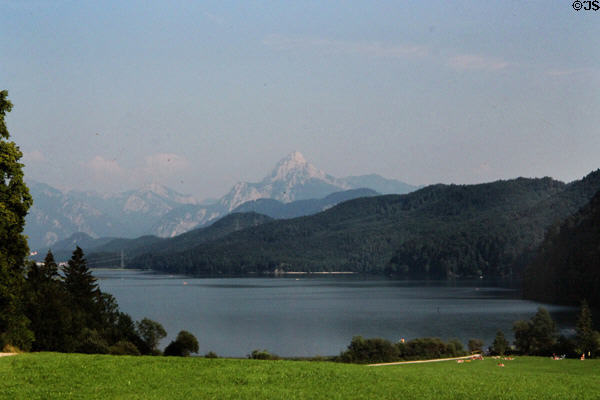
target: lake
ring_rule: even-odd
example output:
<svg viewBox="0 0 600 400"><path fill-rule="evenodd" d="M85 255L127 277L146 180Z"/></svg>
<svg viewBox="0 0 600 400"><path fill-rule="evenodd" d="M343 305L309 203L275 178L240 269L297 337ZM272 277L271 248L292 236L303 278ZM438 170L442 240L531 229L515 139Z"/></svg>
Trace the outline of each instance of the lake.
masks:
<svg viewBox="0 0 600 400"><path fill-rule="evenodd" d="M549 310L562 329L573 327L578 310L570 307L548 305L519 299L517 290L498 286L482 281L466 282L412 281L392 280L380 277L343 276L248 278L199 278L158 274L146 271L94 269L93 273L98 279L101 290L115 296L122 311L128 313L137 321L145 317L161 322L169 336L161 342L163 348L181 330L191 331L199 340L201 355L213 350L218 356L244 357L255 349L264 349L282 356L295 356L336 355L343 351L355 335L366 337L382 337L392 341L422 337L459 338L465 346L470 338L483 339L486 346L490 346L499 328L512 341L512 325L515 320L530 318L541 304Z"/></svg>

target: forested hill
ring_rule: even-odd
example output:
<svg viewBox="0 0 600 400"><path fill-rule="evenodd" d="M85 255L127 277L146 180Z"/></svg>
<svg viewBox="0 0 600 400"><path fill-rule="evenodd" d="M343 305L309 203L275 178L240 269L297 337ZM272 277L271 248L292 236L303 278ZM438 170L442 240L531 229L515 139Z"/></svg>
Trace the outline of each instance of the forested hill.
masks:
<svg viewBox="0 0 600 400"><path fill-rule="evenodd" d="M592 307L600 307L600 192L598 192L587 205L578 212L565 220L562 224L553 226L549 230L536 258L527 268L524 275L523 287L524 295L528 298L551 302L571 303L576 304L585 298Z"/></svg>
<svg viewBox="0 0 600 400"><path fill-rule="evenodd" d="M137 255L149 253L157 254L183 251L202 243L216 240L233 232L272 221L272 218L258 213L251 212L249 213L232 213L216 221L208 227L198 228L172 238L159 238L155 236L145 236L134 239L116 239L95 248L88 255L88 263L94 267L118 265L122 251L126 262Z"/></svg>
<svg viewBox="0 0 600 400"><path fill-rule="evenodd" d="M181 273L202 274L237 274L271 272L275 270L302 271L346 271L399 274L410 277L430 277L435 278L515 275L520 273L529 256L542 240L547 227L571 214L573 206L582 207L590 198L588 185L600 190L600 172L596 171L584 179L567 185L549 178L537 179L522 178L477 185L433 185L406 195L391 195L351 200L314 216L275 221L233 233L215 241L204 243L187 250L143 255L136 258L128 265Z"/></svg>

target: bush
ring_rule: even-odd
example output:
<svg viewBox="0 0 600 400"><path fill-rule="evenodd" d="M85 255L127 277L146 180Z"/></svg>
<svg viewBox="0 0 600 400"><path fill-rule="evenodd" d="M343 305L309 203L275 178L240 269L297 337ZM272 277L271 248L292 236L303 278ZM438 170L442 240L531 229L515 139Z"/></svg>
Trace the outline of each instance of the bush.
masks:
<svg viewBox="0 0 600 400"><path fill-rule="evenodd" d="M480 339L470 339L468 342L468 348L471 353L475 353L475 352L479 353L483 351L484 342Z"/></svg>
<svg viewBox="0 0 600 400"><path fill-rule="evenodd" d="M341 354L340 357L341 361L352 363L380 363L396 361L399 357L399 351L397 347L387 340L380 338L365 339L361 336L355 336L352 340L346 351Z"/></svg>
<svg viewBox="0 0 600 400"><path fill-rule="evenodd" d="M393 344L386 340L381 338L365 339L360 336L355 336L345 352L340 353L338 360L343 362L358 363L382 363L403 360L428 359L452 357L465 355L462 343L457 339L451 340L447 343L438 338L419 338L406 342L401 342Z"/></svg>
<svg viewBox="0 0 600 400"><path fill-rule="evenodd" d="M163 355L166 356L177 356L181 357L185 356L183 347L179 342L175 341L171 341L164 350Z"/></svg>
<svg viewBox="0 0 600 400"><path fill-rule="evenodd" d="M148 349L148 353L159 356L160 352L157 348L159 342L162 338L166 337L167 333L161 324L148 318L144 318L139 322L136 323L136 332L144 343L145 350ZM145 351L142 352L146 353Z"/></svg>
<svg viewBox="0 0 600 400"><path fill-rule="evenodd" d="M95 330L84 329L82 335L82 339L79 340L76 346L75 351L76 353L93 354L109 354L109 347L106 341L101 337L99 333Z"/></svg>
<svg viewBox="0 0 600 400"><path fill-rule="evenodd" d="M209 358L214 359L219 358L217 354L212 351L210 351L204 355L205 358Z"/></svg>
<svg viewBox="0 0 600 400"><path fill-rule="evenodd" d="M447 347L447 351L448 355L452 357L456 357L465 355L465 351L462 342L458 339L452 339L448 342Z"/></svg>
<svg viewBox="0 0 600 400"><path fill-rule="evenodd" d="M164 353L165 356L189 356L191 352L196 353L199 351L199 345L197 340L194 335L189 332L185 331L180 331L175 341L173 341L165 348Z"/></svg>
<svg viewBox="0 0 600 400"><path fill-rule="evenodd" d="M128 341L122 340L109 347L109 354L116 355L135 355L137 356L141 354L137 347L132 343Z"/></svg>
<svg viewBox="0 0 600 400"><path fill-rule="evenodd" d="M447 357L453 355L457 352L456 345L457 341L453 341L450 347L439 338L419 338L406 342L404 348L404 353L400 356L405 359L431 359ZM462 343L460 347L462 350Z"/></svg>
<svg viewBox="0 0 600 400"><path fill-rule="evenodd" d="M267 350L259 350L257 349L252 351L252 353L248 355L249 360L250 359L265 360L279 360L280 358L278 355L269 353Z"/></svg>

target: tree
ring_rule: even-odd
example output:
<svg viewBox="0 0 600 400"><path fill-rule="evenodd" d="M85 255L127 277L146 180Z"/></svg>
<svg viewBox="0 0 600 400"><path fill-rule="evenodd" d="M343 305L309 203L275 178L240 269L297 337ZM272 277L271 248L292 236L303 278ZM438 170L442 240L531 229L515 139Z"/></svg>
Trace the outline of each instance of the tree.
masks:
<svg viewBox="0 0 600 400"><path fill-rule="evenodd" d="M26 314L31 322L31 328L36 336L32 348L36 351L46 350L55 351L64 351L69 348L64 343L70 341L68 330L71 318L71 309L68 305L67 295L58 272L58 267L50 250L46 255L44 263L40 266L34 263L30 267L27 274L27 287Z"/></svg>
<svg viewBox="0 0 600 400"><path fill-rule="evenodd" d="M171 342L165 349L164 354L166 356L188 356L192 353L198 353L199 349L199 345L197 340L195 336L189 332L183 330L178 333L176 340Z"/></svg>
<svg viewBox="0 0 600 400"><path fill-rule="evenodd" d="M547 355L551 354L556 343L556 326L549 313L544 307L539 307L537 312L531 320L530 329L532 340L532 344L531 353L537 355Z"/></svg>
<svg viewBox="0 0 600 400"><path fill-rule="evenodd" d="M600 348L600 333L594 330L593 331L592 315L588 303L584 300L581 304L581 308L576 325L576 348L578 353L583 353L587 356L593 356Z"/></svg>
<svg viewBox="0 0 600 400"><path fill-rule="evenodd" d="M27 350L35 338L29 327L29 322L24 313L24 279L27 262L28 246L23 231L25 223L25 217L33 201L28 189L23 180L23 165L18 161L22 158L22 154L15 142L9 141L10 137L5 120L6 114L12 110L12 104L7 98L8 92L4 89L0 94L0 349L7 343Z"/></svg>
<svg viewBox="0 0 600 400"><path fill-rule="evenodd" d="M492 345L492 352L495 354L500 355L504 355L508 349L509 347L509 343L505 337L503 332L502 331L498 331Z"/></svg>
<svg viewBox="0 0 600 400"><path fill-rule="evenodd" d="M545 308L539 307L537 313L528 321L516 321L513 326L515 337L515 345L518 351L523 354L538 355L544 356L552 353L557 341L556 332L556 326L549 313Z"/></svg>
<svg viewBox="0 0 600 400"><path fill-rule="evenodd" d="M482 340L480 339L470 339L468 342L468 346L469 350L471 353L478 352L482 352L482 349L484 344Z"/></svg>
<svg viewBox="0 0 600 400"><path fill-rule="evenodd" d="M166 337L167 333L161 324L145 317L142 321L136 323L137 331L138 334L142 340L145 348L144 349L140 348L139 350L144 354L155 354L159 353L157 347L159 342L162 338Z"/></svg>
<svg viewBox="0 0 600 400"><path fill-rule="evenodd" d="M95 278L87 266L87 262L81 249L78 245L64 270L64 285L69 297L73 316L72 321L73 336L78 337L84 328L91 329L101 328L101 293Z"/></svg>

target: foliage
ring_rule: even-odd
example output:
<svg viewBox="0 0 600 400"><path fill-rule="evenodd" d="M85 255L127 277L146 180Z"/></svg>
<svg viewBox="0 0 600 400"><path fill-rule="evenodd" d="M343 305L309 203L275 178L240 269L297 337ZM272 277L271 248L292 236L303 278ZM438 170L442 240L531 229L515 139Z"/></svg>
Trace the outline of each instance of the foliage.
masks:
<svg viewBox="0 0 600 400"><path fill-rule="evenodd" d="M537 313L528 321L516 321L513 326L513 330L515 335L515 345L518 352L522 354L546 356L552 354L555 349L557 339L556 334L556 326L549 313L545 308L539 307Z"/></svg>
<svg viewBox="0 0 600 400"><path fill-rule="evenodd" d="M119 259L123 250L127 262L133 257L148 253L155 255L186 250L194 247L201 243L213 241L239 230L272 221L271 217L251 212L249 213L232 213L218 220L209 226L195 229L171 238L160 238L153 236L144 236L134 239L115 239L93 248L93 252L89 255L90 264L97 267L105 265L107 259Z"/></svg>
<svg viewBox="0 0 600 400"><path fill-rule="evenodd" d="M12 110L12 104L7 98L8 92L3 89L0 93L0 348L9 343L25 350L30 348L35 336L29 328L29 321L24 314L24 278L26 266L26 258L29 250L23 231L28 210L32 204L32 199L23 179L23 166L20 162L22 154L17 145L11 141L5 119L6 114Z"/></svg>
<svg viewBox="0 0 600 400"><path fill-rule="evenodd" d="M160 340L166 337L167 333L163 327L160 323L147 318L145 318L136 323L137 332L142 340L147 350L142 352L145 354L148 352L152 354L159 354L158 345Z"/></svg>
<svg viewBox="0 0 600 400"><path fill-rule="evenodd" d="M549 358L529 357L517 357L512 361L503 361L505 368L498 367L498 361L490 358L469 363L444 362L384 367L368 367L361 365L326 362L288 361L264 362L242 359L207 359L199 357L140 357L46 353L34 353L0 358L0 375L2 379L0 398L20 400L76 398L87 399L261 399L432 399L440 400L457 399L497 400L522 399L532 400L597 399L600 392L600 382L598 375L600 360L568 360L554 361Z"/></svg>
<svg viewBox="0 0 600 400"><path fill-rule="evenodd" d="M138 349L134 344L126 340L122 340L109 347L109 354L114 355L141 355Z"/></svg>
<svg viewBox="0 0 600 400"><path fill-rule="evenodd" d="M94 354L109 354L109 345L99 333L95 330L84 328L79 337L80 337L76 345L75 350L76 353Z"/></svg>
<svg viewBox="0 0 600 400"><path fill-rule="evenodd" d="M206 358L214 359L219 358L217 354L215 352L211 351L210 351L203 356Z"/></svg>
<svg viewBox="0 0 600 400"><path fill-rule="evenodd" d="M498 331L494 340L492 346L491 350L493 354L498 355L504 355L510 348L510 344L502 331Z"/></svg>
<svg viewBox="0 0 600 400"><path fill-rule="evenodd" d="M535 258L525 271L523 283L523 291L526 298L549 302L556 302L576 304L584 300L593 307L600 307L600 240L600 191L598 191L585 207L565 220L560 225L556 224L549 229L543 242Z"/></svg>
<svg viewBox="0 0 600 400"><path fill-rule="evenodd" d="M58 267L52 254L49 250L41 267L34 263L30 265L26 279L26 286L27 298L25 304L25 312L31 323L31 328L35 335L35 340L32 346L32 350L38 351L42 350L65 351L73 349L71 337L73 332L71 328L71 303L66 289L58 272Z"/></svg>
<svg viewBox="0 0 600 400"><path fill-rule="evenodd" d="M469 339L468 344L468 348L471 353L475 352L479 353L483 351L484 342L480 339Z"/></svg>
<svg viewBox="0 0 600 400"><path fill-rule="evenodd" d="M233 232L218 239L202 243L192 248L146 253L127 263L133 267L145 267L172 273L207 274L258 274L279 271L350 271L364 273L383 273L416 278L441 278L518 276L542 239L546 228L559 219L568 216L591 198L589 187L600 189L600 170L585 179L568 185L549 179L517 179L477 185L433 185L406 195L393 195L361 198L345 202L313 216L274 221Z"/></svg>
<svg viewBox="0 0 600 400"><path fill-rule="evenodd" d="M340 354L339 361L351 363L381 363L398 361L403 360L428 359L463 356L465 354L462 344L456 338L446 343L438 338L418 338L405 342L399 342L394 344L385 339L379 338L370 338L366 339L360 336L354 336L346 351Z"/></svg>
<svg viewBox="0 0 600 400"><path fill-rule="evenodd" d="M198 353L199 349L199 345L197 340L194 335L187 331L180 331L177 336L176 340L171 342L165 349L163 354L166 356L181 356L185 357L190 355L190 353Z"/></svg>
<svg viewBox="0 0 600 400"><path fill-rule="evenodd" d="M594 330L593 327L592 316L591 311L586 301L582 301L581 308L576 325L576 349L578 353L583 353L587 356L596 356L600 350L600 333Z"/></svg>
<svg viewBox="0 0 600 400"><path fill-rule="evenodd" d="M397 361L399 358L399 351L397 347L387 340L380 338L372 338L366 339L361 336L354 336L346 351L341 354L340 357L341 361L352 363L379 363Z"/></svg>
<svg viewBox="0 0 600 400"><path fill-rule="evenodd" d="M161 326L156 328L149 319L141 325L144 334L149 336L142 338L134 322L129 315L121 312L113 295L101 292L87 265L82 250L77 246L70 261L61 274L51 252L47 254L44 263L40 265L32 263L28 268L25 287L27 295L25 306L26 315L31 321L31 327L36 336L32 349L38 351L49 351L92 353L139 354L150 354L156 351L154 342L147 339L153 335L158 335L158 340L166 334Z"/></svg>
<svg viewBox="0 0 600 400"><path fill-rule="evenodd" d="M278 360L280 359L278 355L274 354L271 353L266 350L262 349L264 350L254 349L248 356L249 359L262 360Z"/></svg>

